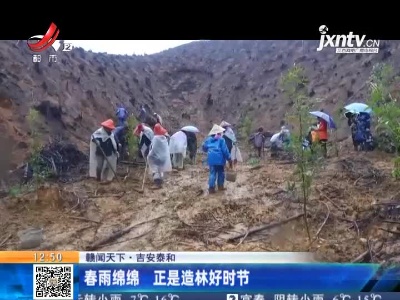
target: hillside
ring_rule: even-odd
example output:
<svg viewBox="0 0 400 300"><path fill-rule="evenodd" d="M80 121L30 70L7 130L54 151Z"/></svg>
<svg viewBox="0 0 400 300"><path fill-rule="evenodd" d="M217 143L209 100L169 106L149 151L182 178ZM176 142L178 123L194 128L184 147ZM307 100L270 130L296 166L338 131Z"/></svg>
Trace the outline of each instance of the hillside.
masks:
<svg viewBox="0 0 400 300"><path fill-rule="evenodd" d="M196 124L206 131L212 122L219 122L222 118L238 125L245 114L252 118L254 128L262 126L272 131L277 129L290 103L284 99L279 87L279 79L282 73L295 63L301 63L306 69L310 79L309 92L316 100L316 109L323 108L332 113L349 98L355 99L364 98L366 90L365 84L373 64L379 61L388 61L396 67L400 66L399 51L400 41L382 41L380 54L340 55L328 50L316 52L318 41L248 41L216 41L196 42L171 49L155 55L139 56L120 56L87 52L79 48L69 52L58 52L58 63L47 63L48 54L53 54L51 49L44 55L41 64L33 63L31 54L23 41L1 41L0 46L0 127L13 146L13 167L22 160L27 151L28 133L26 116L30 107L36 107L43 115L43 132L48 136L58 136L76 143L82 148L87 147L88 136L98 126L99 122L114 115L115 103L125 103L131 112L136 112L140 104L145 104L149 110L161 113L171 131L187 123Z"/></svg>

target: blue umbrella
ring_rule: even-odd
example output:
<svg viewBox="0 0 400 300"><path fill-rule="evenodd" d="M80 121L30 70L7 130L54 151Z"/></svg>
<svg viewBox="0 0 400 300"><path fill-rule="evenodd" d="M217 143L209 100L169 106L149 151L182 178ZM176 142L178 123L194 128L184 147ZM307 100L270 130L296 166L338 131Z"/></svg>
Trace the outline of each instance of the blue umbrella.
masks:
<svg viewBox="0 0 400 300"><path fill-rule="evenodd" d="M194 133L198 133L200 132L198 128L194 126L185 126L181 128L181 130Z"/></svg>
<svg viewBox="0 0 400 300"><path fill-rule="evenodd" d="M358 113L363 112L367 113L371 113L372 111L372 110L367 104L361 103L352 103L344 107L346 110L351 112Z"/></svg>
<svg viewBox="0 0 400 300"><path fill-rule="evenodd" d="M310 112L310 114L316 117L318 117L326 121L329 127L333 129L336 129L336 126L334 122L332 117L325 113L320 111L312 111L314 112Z"/></svg>

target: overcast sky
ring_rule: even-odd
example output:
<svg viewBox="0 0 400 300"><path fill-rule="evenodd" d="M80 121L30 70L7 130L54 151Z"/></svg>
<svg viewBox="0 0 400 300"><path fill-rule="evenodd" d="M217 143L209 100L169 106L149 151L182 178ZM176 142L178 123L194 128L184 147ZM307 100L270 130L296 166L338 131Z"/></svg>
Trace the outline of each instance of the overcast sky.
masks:
<svg viewBox="0 0 400 300"><path fill-rule="evenodd" d="M153 54L188 43L193 42L192 40L108 40L66 40L65 42L71 43L76 47L80 47L86 50L90 50L94 52L106 52L109 54L134 55Z"/></svg>

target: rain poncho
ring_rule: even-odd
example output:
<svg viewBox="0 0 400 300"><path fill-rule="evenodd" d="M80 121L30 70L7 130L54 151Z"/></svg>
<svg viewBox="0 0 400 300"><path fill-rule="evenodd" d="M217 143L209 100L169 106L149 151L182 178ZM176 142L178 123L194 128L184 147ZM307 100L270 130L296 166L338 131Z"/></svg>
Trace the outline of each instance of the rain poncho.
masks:
<svg viewBox="0 0 400 300"><path fill-rule="evenodd" d="M371 132L370 133L371 119L370 114L366 113L359 113L356 118L355 122L355 126L353 128L353 140L358 144L363 146L364 150L372 150L373 148L373 140Z"/></svg>
<svg viewBox="0 0 400 300"><path fill-rule="evenodd" d="M182 131L177 132L171 136L169 144L169 148L170 152L172 155L172 164L174 168L179 169L183 169L184 165L184 158L186 157L187 143L187 138L186 134Z"/></svg>
<svg viewBox="0 0 400 300"><path fill-rule="evenodd" d="M112 134L109 135L104 129L105 128L101 127L93 133L90 142L90 147L89 170L89 176L95 178L97 177L97 169L101 167L101 180L105 180L110 181L114 178L114 172L110 168L107 162L102 153L98 153L98 147L95 142L92 141L92 139L100 139L104 144L110 139L112 144L113 150L110 156L107 157L107 158L111 165L114 171L116 170L117 162L117 146L114 135Z"/></svg>
<svg viewBox="0 0 400 300"><path fill-rule="evenodd" d="M231 151L231 159L234 161L239 162L243 162L243 159L239 148L237 144L234 144Z"/></svg>
<svg viewBox="0 0 400 300"><path fill-rule="evenodd" d="M118 120L118 126L122 126L125 122L127 119L129 115L127 110L124 107L120 106L122 107L118 107L116 111L116 115Z"/></svg>
<svg viewBox="0 0 400 300"><path fill-rule="evenodd" d="M279 133L274 134L271 138L270 140L271 144L275 144L278 147L282 147L282 143L283 144L281 137L280 139L281 133L282 132L277 132Z"/></svg>
<svg viewBox="0 0 400 300"><path fill-rule="evenodd" d="M172 171L172 167L170 157L169 147L166 136L154 136L152 142L151 149L147 158L148 160L149 170L151 174L156 173L162 176L164 172L168 172Z"/></svg>
<svg viewBox="0 0 400 300"><path fill-rule="evenodd" d="M186 156L187 144L187 138L186 134L182 131L179 131L177 132L171 136L170 140L169 149L171 154L177 154L175 153L181 154L185 157Z"/></svg>
<svg viewBox="0 0 400 300"><path fill-rule="evenodd" d="M146 157L145 153L146 153L150 146L150 144L154 136L154 134L153 130L149 127L143 125L143 132L140 133L140 137L139 142L140 150L144 158L145 157ZM143 135L146 136L149 142L148 144L145 143L143 139Z"/></svg>
<svg viewBox="0 0 400 300"><path fill-rule="evenodd" d="M229 124L225 129L223 136L227 144L227 146L231 154L231 159L234 161L238 162L242 162L243 161L240 150L237 144L237 140L234 132L231 127L229 123L226 124ZM224 122L225 121L223 121L220 126L222 126Z"/></svg>
<svg viewBox="0 0 400 300"><path fill-rule="evenodd" d="M231 156L227 147L226 144L225 140L222 138L217 138L213 136L209 136L204 142L202 146L202 150L207 153L207 162L209 166L225 166L226 162L231 160Z"/></svg>
<svg viewBox="0 0 400 300"><path fill-rule="evenodd" d="M225 133L224 131L224 135L230 139L233 143L236 143L237 141L236 137L232 129L233 128L227 127Z"/></svg>

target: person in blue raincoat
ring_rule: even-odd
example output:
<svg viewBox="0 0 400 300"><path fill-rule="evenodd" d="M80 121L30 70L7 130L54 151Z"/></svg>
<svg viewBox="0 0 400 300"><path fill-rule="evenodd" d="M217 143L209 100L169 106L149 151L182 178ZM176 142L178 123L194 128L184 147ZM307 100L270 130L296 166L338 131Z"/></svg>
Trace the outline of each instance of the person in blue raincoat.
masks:
<svg viewBox="0 0 400 300"><path fill-rule="evenodd" d="M123 126L127 120L129 116L128 112L124 106L120 105L117 109L116 111L117 121L118 119L117 126Z"/></svg>
<svg viewBox="0 0 400 300"><path fill-rule="evenodd" d="M355 151L370 151L374 150L374 141L371 132L371 117L369 113L365 112L353 112L349 111L344 114L348 120L348 125L351 129L352 137L354 148Z"/></svg>
<svg viewBox="0 0 400 300"><path fill-rule="evenodd" d="M225 182L225 169L226 161L228 161L231 169L233 165L229 151L225 141L222 135L225 129L220 126L215 124L211 130L208 137L204 142L202 146L202 150L207 153L207 162L209 166L209 193L216 193L215 184L217 180L218 190L220 191L225 190L224 184Z"/></svg>
<svg viewBox="0 0 400 300"><path fill-rule="evenodd" d="M129 155L129 152L127 152L127 140L128 126L124 125L120 126L117 126L113 131L114 136L117 144L121 159L125 158L125 154Z"/></svg>

